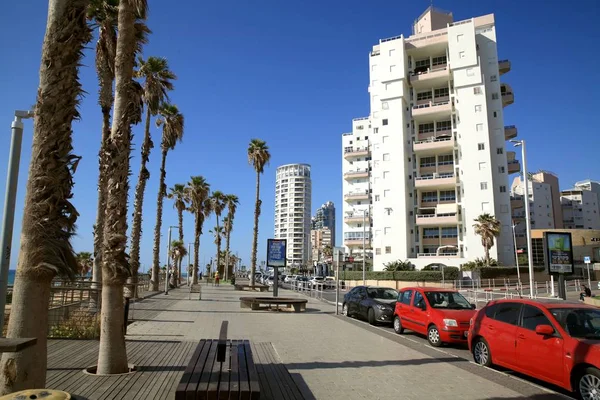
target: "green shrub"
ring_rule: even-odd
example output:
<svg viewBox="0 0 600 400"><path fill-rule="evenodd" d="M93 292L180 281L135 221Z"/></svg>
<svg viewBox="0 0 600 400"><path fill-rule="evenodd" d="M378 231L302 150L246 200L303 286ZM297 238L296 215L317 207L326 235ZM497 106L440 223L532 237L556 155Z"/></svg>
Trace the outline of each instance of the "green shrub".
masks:
<svg viewBox="0 0 600 400"><path fill-rule="evenodd" d="M407 260L404 261L398 260L384 264L384 270L389 272L390 271L414 271L415 267L411 262Z"/></svg>
<svg viewBox="0 0 600 400"><path fill-rule="evenodd" d="M388 280L420 282L437 282L442 281L442 272L430 270L431 271L368 271L366 274L366 280ZM457 267L444 267L444 280L453 280L458 279L459 271ZM341 273L341 280L362 280L362 271L348 271Z"/></svg>
<svg viewBox="0 0 600 400"><path fill-rule="evenodd" d="M506 278L516 275L516 267L496 266L498 267L483 267L478 269L481 279L485 279ZM519 270L521 274L528 273L528 266L520 266ZM541 272L546 269L542 266L534 266L534 272Z"/></svg>

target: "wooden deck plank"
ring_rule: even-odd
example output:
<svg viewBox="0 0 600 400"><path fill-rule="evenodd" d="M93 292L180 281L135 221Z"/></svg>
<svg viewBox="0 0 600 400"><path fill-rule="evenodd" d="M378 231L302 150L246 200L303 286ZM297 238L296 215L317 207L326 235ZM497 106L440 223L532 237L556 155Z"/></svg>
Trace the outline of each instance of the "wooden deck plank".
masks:
<svg viewBox="0 0 600 400"><path fill-rule="evenodd" d="M297 396L300 392L297 386L286 367L284 366L276 353L272 343L262 343L263 348L268 362L272 364L273 376L270 378L277 382L282 392L282 398L301 400L303 398Z"/></svg>
<svg viewBox="0 0 600 400"><path fill-rule="evenodd" d="M82 374L81 370L93 364L88 364L92 359L97 358L98 352L98 343L94 341L85 343L81 343L79 348L71 355L70 359L59 363L49 362L46 380L46 387L52 388L50 387L62 386L70 379L72 375Z"/></svg>
<svg viewBox="0 0 600 400"><path fill-rule="evenodd" d="M230 390L231 368L231 345L230 341L227 341L225 349L225 355L223 363L219 386L219 390L217 398L219 400L229 400Z"/></svg>
<svg viewBox="0 0 600 400"><path fill-rule="evenodd" d="M249 386L250 384L251 398L253 400L258 400L260 396L260 387L258 377L256 370L255 364L253 360L251 347L249 340L244 340L244 347L246 355L246 359L248 366Z"/></svg>
<svg viewBox="0 0 600 400"><path fill-rule="evenodd" d="M268 399L274 399L272 389L270 385L271 383L265 375L267 374L266 368L267 364L262 351L257 351L252 354L255 359L255 363L259 377L260 384L261 388L261 397Z"/></svg>
<svg viewBox="0 0 600 400"><path fill-rule="evenodd" d="M243 341L239 341L237 344L237 349L239 362L240 386L240 400L250 400L250 388L248 376L248 371Z"/></svg>
<svg viewBox="0 0 600 400"><path fill-rule="evenodd" d="M207 365L206 359L207 359L212 343L210 340L204 340L205 343L202 352L200 356L201 361L197 363L191 378L190 379L190 383L186 392L186 400L196 400L196 392L201 381L201 378Z"/></svg>
<svg viewBox="0 0 600 400"><path fill-rule="evenodd" d="M160 400L172 398L175 392L182 375L182 368L186 365L186 361L190 359L190 356L194 349L197 343L193 342L182 342L182 350L177 352L179 356L171 365L171 369L163 380L161 386L155 396L155 400Z"/></svg>
<svg viewBox="0 0 600 400"><path fill-rule="evenodd" d="M197 391L197 399L201 400L205 399L207 400L207 390L209 386L211 377L213 373L213 366L216 362L217 348L217 341L211 340L211 344L206 363L205 367L201 376Z"/></svg>
<svg viewBox="0 0 600 400"><path fill-rule="evenodd" d="M187 367L184 371L182 378L176 389L176 400L185 400L185 391L188 385L195 367L198 362L204 343L200 342L196 347L191 357L188 361Z"/></svg>
<svg viewBox="0 0 600 400"><path fill-rule="evenodd" d="M237 347L237 341L232 341L230 344L230 356L231 358L230 363L231 367L230 386L230 399L239 399L240 395L239 368L239 361Z"/></svg>

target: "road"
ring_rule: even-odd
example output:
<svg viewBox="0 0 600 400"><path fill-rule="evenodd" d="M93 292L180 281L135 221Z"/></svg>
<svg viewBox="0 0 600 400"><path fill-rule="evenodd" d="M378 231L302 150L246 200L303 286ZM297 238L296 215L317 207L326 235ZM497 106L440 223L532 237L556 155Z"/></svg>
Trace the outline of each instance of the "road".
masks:
<svg viewBox="0 0 600 400"><path fill-rule="evenodd" d="M351 323L359 326L375 334L394 341L400 344L428 354L434 357L443 359L449 356L461 359L470 364L472 363L472 356L467 347L459 345L446 345L440 348L435 348L429 345L428 341L424 336L408 331L400 335L396 334L390 325L381 325L371 326L368 322L353 318L341 316L341 305L339 311L340 315L335 318L341 318ZM548 399L572 398L568 392L559 388L523 375L519 374L500 368L493 368L498 373L505 374L517 378L521 385L532 385L539 388L540 387L549 392ZM323 300L335 306L335 290L327 290L322 293ZM345 291L340 291L340 304L342 301ZM308 291L303 293L308 295ZM288 288L290 286L283 284Z"/></svg>

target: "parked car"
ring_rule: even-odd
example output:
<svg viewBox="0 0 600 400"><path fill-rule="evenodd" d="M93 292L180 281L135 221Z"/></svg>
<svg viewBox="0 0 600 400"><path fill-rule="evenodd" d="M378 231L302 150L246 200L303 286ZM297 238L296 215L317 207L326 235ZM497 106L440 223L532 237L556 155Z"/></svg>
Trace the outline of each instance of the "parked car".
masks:
<svg viewBox="0 0 600 400"><path fill-rule="evenodd" d="M311 288L315 289L319 288L321 289L324 287L322 286L319 287L318 285L323 285L324 283L324 277L320 276L313 276L310 280L310 284Z"/></svg>
<svg viewBox="0 0 600 400"><path fill-rule="evenodd" d="M577 302L535 299L507 299L490 302L473 317L469 333L469 347L476 363L486 366L497 365L525 374L574 392L582 399L597 399L600 394L600 309Z"/></svg>
<svg viewBox="0 0 600 400"><path fill-rule="evenodd" d="M325 277L324 281L324 285L326 289L332 289L336 287L336 282L334 277Z"/></svg>
<svg viewBox="0 0 600 400"><path fill-rule="evenodd" d="M264 283L265 284L269 286L273 286L274 284L274 276L269 276L265 278Z"/></svg>
<svg viewBox="0 0 600 400"><path fill-rule="evenodd" d="M310 284L310 283L308 278L304 276L296 276L295 283L296 287L303 287L308 288Z"/></svg>
<svg viewBox="0 0 600 400"><path fill-rule="evenodd" d="M284 281L286 283L290 283L296 279L297 275L286 275Z"/></svg>
<svg viewBox="0 0 600 400"><path fill-rule="evenodd" d="M389 323L393 320L394 307L398 297L398 291L392 288L371 286L356 286L344 296L342 307L342 314L351 317L357 316L366 319L370 324L374 324L378 322Z"/></svg>
<svg viewBox="0 0 600 400"><path fill-rule="evenodd" d="M467 343L467 337L471 319L475 313L475 306L469 303L458 291L438 288L418 287L411 287L400 290L395 307L393 324L395 332L401 334L406 328L416 333L425 335L432 346L438 347L445 343Z"/></svg>

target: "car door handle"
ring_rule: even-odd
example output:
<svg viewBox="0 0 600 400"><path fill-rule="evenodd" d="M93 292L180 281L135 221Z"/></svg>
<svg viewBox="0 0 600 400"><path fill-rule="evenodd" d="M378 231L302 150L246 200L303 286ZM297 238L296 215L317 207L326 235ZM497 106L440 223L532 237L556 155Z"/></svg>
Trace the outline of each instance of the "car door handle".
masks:
<svg viewBox="0 0 600 400"><path fill-rule="evenodd" d="M495 329L494 326L490 325L488 325L488 329L493 331Z"/></svg>
<svg viewBox="0 0 600 400"><path fill-rule="evenodd" d="M520 339L525 339L525 335L521 334L519 334L518 337Z"/></svg>
<svg viewBox="0 0 600 400"><path fill-rule="evenodd" d="M410 312L414 313L415 312L414 309L411 309Z"/></svg>

